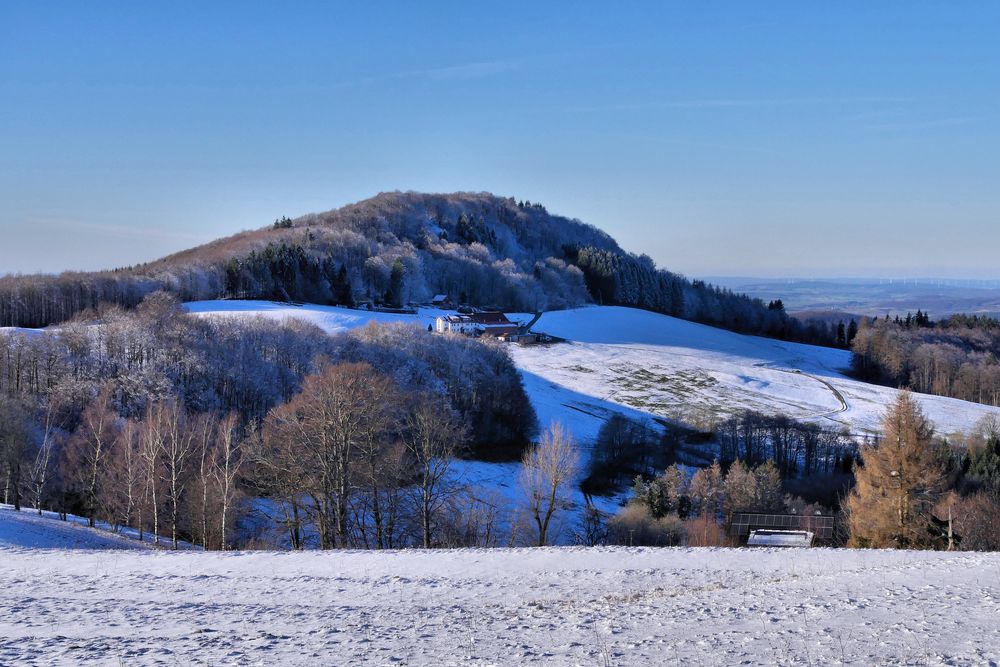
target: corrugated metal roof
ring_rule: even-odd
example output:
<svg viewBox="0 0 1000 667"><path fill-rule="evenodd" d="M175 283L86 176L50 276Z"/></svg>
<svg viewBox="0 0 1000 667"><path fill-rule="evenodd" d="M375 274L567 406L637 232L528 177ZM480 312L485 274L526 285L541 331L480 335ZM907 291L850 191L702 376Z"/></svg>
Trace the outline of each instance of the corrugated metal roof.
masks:
<svg viewBox="0 0 1000 667"><path fill-rule="evenodd" d="M806 547L811 546L813 539L813 533L808 531L755 530L750 533L747 546Z"/></svg>

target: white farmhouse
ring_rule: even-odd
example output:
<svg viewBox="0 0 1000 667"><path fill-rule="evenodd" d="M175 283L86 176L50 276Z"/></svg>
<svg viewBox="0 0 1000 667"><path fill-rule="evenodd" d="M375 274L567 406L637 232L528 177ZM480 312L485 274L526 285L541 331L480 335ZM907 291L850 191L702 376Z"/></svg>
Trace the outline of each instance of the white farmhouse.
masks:
<svg viewBox="0 0 1000 667"><path fill-rule="evenodd" d="M439 333L458 333L470 335L475 331L475 325L471 317L464 315L444 315L436 317L435 327L435 331Z"/></svg>

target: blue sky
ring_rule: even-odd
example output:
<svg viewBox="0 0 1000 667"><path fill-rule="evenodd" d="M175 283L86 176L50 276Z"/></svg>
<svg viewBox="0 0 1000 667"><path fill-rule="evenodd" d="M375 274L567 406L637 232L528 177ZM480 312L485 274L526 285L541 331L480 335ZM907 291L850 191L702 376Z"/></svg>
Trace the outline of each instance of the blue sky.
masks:
<svg viewBox="0 0 1000 667"><path fill-rule="evenodd" d="M662 266L691 275L1000 277L1000 3L907 2L447 3L2 3L0 14L0 272L99 268L130 264L288 216L329 209L387 190L488 191L544 203L550 210L599 225L632 251L649 253Z"/></svg>

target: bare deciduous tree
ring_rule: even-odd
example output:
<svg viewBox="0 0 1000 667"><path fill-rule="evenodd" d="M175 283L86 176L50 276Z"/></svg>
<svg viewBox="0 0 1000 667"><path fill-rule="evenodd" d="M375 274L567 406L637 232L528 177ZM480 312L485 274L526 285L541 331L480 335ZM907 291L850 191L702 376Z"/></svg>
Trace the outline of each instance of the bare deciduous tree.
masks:
<svg viewBox="0 0 1000 667"><path fill-rule="evenodd" d="M182 407L176 400L160 402L154 409L154 418L151 427L158 431L158 440L161 444L165 489L164 498L167 504L172 549L178 549L178 530L187 479L187 468L191 456L194 452L197 432L187 420Z"/></svg>
<svg viewBox="0 0 1000 667"><path fill-rule="evenodd" d="M118 416L111 405L111 392L109 387L104 387L83 412L80 425L69 442L66 456L67 478L73 480L78 491L90 526L94 526L97 515L103 512L101 505L104 494L101 487L104 480L111 447L117 435L118 427Z"/></svg>
<svg viewBox="0 0 1000 667"><path fill-rule="evenodd" d="M298 492L311 498L316 512L321 548L349 547L349 508L351 494L355 491L354 459L372 421L382 419L381 395L386 389L386 379L365 363L334 364L325 364L320 372L305 379L301 393L269 415L265 433L269 465L273 471L283 470L282 478L290 482L290 494L295 496L296 476ZM294 457L297 463L285 462L284 457Z"/></svg>
<svg viewBox="0 0 1000 667"><path fill-rule="evenodd" d="M218 489L220 550L228 549L229 542L228 537L232 521L235 514L234 507L238 493L237 480L243 471L245 457L243 443L238 437L238 417L233 412L219 421L217 429L217 437L213 460L213 475Z"/></svg>
<svg viewBox="0 0 1000 667"><path fill-rule="evenodd" d="M29 425L29 416L25 407L18 400L0 397L0 461L4 467L5 478L4 485L4 502L12 504L17 512L21 509L24 466L32 445L32 441Z"/></svg>
<svg viewBox="0 0 1000 667"><path fill-rule="evenodd" d="M140 440L141 424L133 420L125 420L113 444L113 453L109 465L109 482L105 491L105 505L110 507L111 520L115 526L136 526L142 535L143 498L146 487L145 468L140 449Z"/></svg>
<svg viewBox="0 0 1000 667"><path fill-rule="evenodd" d="M434 520L448 494L447 475L453 459L464 443L466 432L446 401L437 396L426 394L418 394L413 399L406 416L406 445L414 464L417 478L416 491L424 549L434 545Z"/></svg>
<svg viewBox="0 0 1000 667"><path fill-rule="evenodd" d="M526 496L528 512L537 529L537 544L544 547L548 542L551 523L556 513L570 504L566 496L579 472L579 454L572 438L562 425L557 422L552 424L539 443L524 455L522 462L521 485Z"/></svg>
<svg viewBox="0 0 1000 667"><path fill-rule="evenodd" d="M58 436L55 429L53 409L51 400L46 407L42 435L42 441L35 454L29 473L29 479L34 505L38 514L41 516L47 488L51 478L53 465L56 459L54 453Z"/></svg>

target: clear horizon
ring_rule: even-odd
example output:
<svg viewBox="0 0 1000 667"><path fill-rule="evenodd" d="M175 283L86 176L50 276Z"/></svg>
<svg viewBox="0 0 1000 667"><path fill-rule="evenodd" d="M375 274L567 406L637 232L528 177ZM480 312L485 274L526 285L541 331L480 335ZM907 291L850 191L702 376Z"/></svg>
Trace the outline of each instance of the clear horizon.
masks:
<svg viewBox="0 0 1000 667"><path fill-rule="evenodd" d="M136 264L271 221L339 207L386 190L482 191L541 202L553 211L606 229L627 250L649 254L663 267L692 277L1000 279L1000 194L995 185L999 144L1000 6L893 3L824 6L785 2L755 4L706 2L695 5L511 5L496 13L467 5L334 7L320 2L285 6L179 3L164 7L112 3L103 5L7 3L0 9L0 163L1 228L0 273L99 269Z"/></svg>

